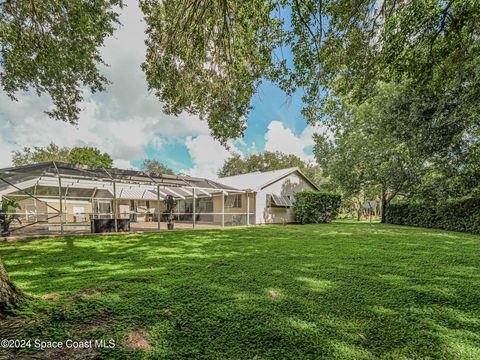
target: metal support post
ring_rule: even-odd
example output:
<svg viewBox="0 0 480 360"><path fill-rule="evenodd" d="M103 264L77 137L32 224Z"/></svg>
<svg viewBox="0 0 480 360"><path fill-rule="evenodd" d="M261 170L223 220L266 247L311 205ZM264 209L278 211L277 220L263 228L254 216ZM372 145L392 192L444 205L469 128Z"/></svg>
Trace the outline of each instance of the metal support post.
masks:
<svg viewBox="0 0 480 360"><path fill-rule="evenodd" d="M246 192L246 198L247 196L246 200L247 214L247 218L246 223L248 227L250 224L249 216L250 214L250 199L249 194L250 193Z"/></svg>
<svg viewBox="0 0 480 360"><path fill-rule="evenodd" d="M113 181L113 210L114 222L114 226L115 232L118 232L117 219L117 200L116 195L117 197L116 190L116 183L117 182Z"/></svg>
<svg viewBox="0 0 480 360"><path fill-rule="evenodd" d="M221 201L221 223L222 229L225 225L225 195L223 191L222 190Z"/></svg>
<svg viewBox="0 0 480 360"><path fill-rule="evenodd" d="M160 230L161 219L160 206L160 187L161 186L157 185L157 229Z"/></svg>
<svg viewBox="0 0 480 360"><path fill-rule="evenodd" d="M193 229L195 229L196 215L196 193L195 188L192 189L193 203L193 214L192 221Z"/></svg>
<svg viewBox="0 0 480 360"><path fill-rule="evenodd" d="M59 186L59 204L60 212L59 210L60 218L60 223L61 231L61 235L64 235L64 231L63 214L63 206L61 188L61 178L62 177L58 176Z"/></svg>

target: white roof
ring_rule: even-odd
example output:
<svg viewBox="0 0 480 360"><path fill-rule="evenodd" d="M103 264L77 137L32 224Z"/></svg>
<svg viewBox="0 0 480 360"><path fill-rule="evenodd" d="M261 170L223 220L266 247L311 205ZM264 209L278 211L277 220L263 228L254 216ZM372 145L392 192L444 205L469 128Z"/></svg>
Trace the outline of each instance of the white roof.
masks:
<svg viewBox="0 0 480 360"><path fill-rule="evenodd" d="M234 188L241 189L247 189L255 191L259 190L266 186L295 172L300 173L305 179L311 183L311 181L302 173L298 167L293 167L284 169L265 172L255 172L234 176L219 178L215 180L215 181ZM311 185L315 186L314 184Z"/></svg>
<svg viewBox="0 0 480 360"><path fill-rule="evenodd" d="M142 184L120 182L116 184L116 198L121 199L157 200L157 184ZM32 187L36 185L40 186L58 188L59 184L59 178L48 176L38 176L7 186L0 186L0 201L3 196L23 190ZM61 182L62 188L91 189L100 189L108 191L113 198L113 183L107 181L62 177ZM188 186L182 187L159 184L160 193L160 199L163 200L167 195L171 195L175 198L185 199L193 196L192 187ZM238 193L238 190L229 190L213 188L207 188L195 187L196 191L196 197L201 196L212 196L220 191L227 193Z"/></svg>

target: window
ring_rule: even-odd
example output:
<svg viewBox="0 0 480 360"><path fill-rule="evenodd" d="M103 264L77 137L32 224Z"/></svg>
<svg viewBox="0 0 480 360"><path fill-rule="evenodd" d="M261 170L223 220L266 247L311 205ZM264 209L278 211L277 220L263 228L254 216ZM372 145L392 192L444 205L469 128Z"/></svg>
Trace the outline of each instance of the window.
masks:
<svg viewBox="0 0 480 360"><path fill-rule="evenodd" d="M290 195L287 196L285 195L267 194L267 206L270 207L292 207L293 203Z"/></svg>
<svg viewBox="0 0 480 360"><path fill-rule="evenodd" d="M112 205L110 201L100 200L99 201L98 199L96 207L95 205L96 214L96 218L103 219L107 219L112 218Z"/></svg>
<svg viewBox="0 0 480 360"><path fill-rule="evenodd" d="M73 209L74 222L85 222L86 220L85 207L81 206L74 206Z"/></svg>
<svg viewBox="0 0 480 360"><path fill-rule="evenodd" d="M225 207L230 208L241 208L242 206L242 195L240 194L236 194L238 195L228 195L225 199Z"/></svg>

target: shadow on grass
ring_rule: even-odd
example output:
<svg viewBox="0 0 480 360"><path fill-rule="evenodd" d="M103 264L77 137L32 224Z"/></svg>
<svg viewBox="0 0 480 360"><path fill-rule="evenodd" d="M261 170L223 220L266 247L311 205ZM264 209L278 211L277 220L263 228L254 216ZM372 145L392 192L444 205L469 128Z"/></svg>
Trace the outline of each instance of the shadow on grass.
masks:
<svg viewBox="0 0 480 360"><path fill-rule="evenodd" d="M398 359L417 357L480 359L480 240L477 236L376 224L336 224L305 226L274 226L223 230L198 230L193 232L132 234L106 237L84 237L25 242L0 246L0 253L14 281L25 290L35 295L81 293L77 296L64 295L54 302L43 302L29 315L37 321L32 333L49 338L61 339L70 336L81 336L87 325L91 336L112 336L120 344L128 331L140 328L148 332L153 349L148 352L132 352L120 346L113 350L100 350L100 357L139 358L317 358L365 359L381 357ZM98 328L89 325L107 312L112 320Z"/></svg>

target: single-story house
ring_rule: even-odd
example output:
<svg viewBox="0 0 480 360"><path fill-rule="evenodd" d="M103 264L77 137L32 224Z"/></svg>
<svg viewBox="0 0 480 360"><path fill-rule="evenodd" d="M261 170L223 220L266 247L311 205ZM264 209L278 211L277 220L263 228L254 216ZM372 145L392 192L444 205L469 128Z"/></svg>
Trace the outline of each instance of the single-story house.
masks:
<svg viewBox="0 0 480 360"><path fill-rule="evenodd" d="M18 233L44 233L87 232L94 231L95 223L111 219L117 229L118 223L127 223L132 231L166 229L168 220L165 201L169 197L173 197L175 204L173 216L176 228L216 227L293 222L294 193L298 191L318 189L298 168L266 172L258 172L214 180L182 175L149 174L135 170L92 168L56 162L45 162L36 164L0 169L0 200L4 198L14 200L19 206L13 215L17 221L12 222L11 231Z"/></svg>
<svg viewBox="0 0 480 360"><path fill-rule="evenodd" d="M91 232L93 219L106 220L110 219L127 220L132 230L166 229L167 217L165 201L170 195L176 202L173 215L176 228L189 228L215 226L230 226L247 225L253 217L254 206L253 195L220 183L204 178L180 175L149 174L136 170L92 168L57 162L45 162L36 164L0 169L0 199L14 199L19 206L12 215L18 220L11 223L13 232L45 233L74 231L79 232Z"/></svg>
<svg viewBox="0 0 480 360"><path fill-rule="evenodd" d="M294 217L293 210L295 193L300 191L315 190L319 188L309 179L304 175L298 167L293 167L285 169L265 172L256 172L235 176L225 177L216 179L216 182L238 189L243 190L250 194L253 193L255 206L254 211L255 216L254 223L259 224L286 223L294 222Z"/></svg>

